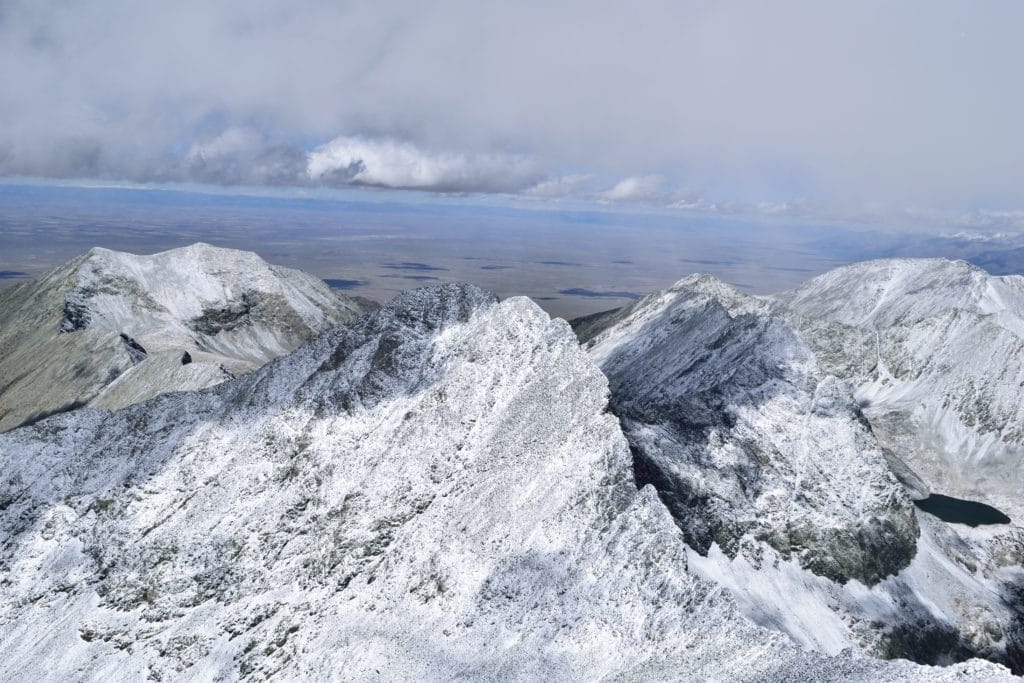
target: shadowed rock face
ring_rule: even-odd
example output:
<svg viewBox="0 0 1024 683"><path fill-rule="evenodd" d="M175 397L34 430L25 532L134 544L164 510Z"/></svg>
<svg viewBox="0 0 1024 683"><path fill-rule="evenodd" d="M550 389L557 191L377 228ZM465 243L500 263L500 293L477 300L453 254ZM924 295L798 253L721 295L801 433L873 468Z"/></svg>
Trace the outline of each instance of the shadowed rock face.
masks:
<svg viewBox="0 0 1024 683"><path fill-rule="evenodd" d="M726 592L689 574L681 534L651 488L637 489L627 443L607 407L607 380L580 349L570 329L522 297L500 302L474 287L452 285L406 293L380 310L334 329L245 377L202 391L164 395L111 414L85 409L0 435L0 566L12 580L0 583L0 676L124 678L235 678L246 677L379 679L594 679L613 676L637 679L854 680L946 679L1001 673L996 667L974 662L956 671L929 670L847 654L834 658L808 653L742 617Z"/></svg>
<svg viewBox="0 0 1024 683"><path fill-rule="evenodd" d="M199 388L220 382L231 374L241 374L297 347L330 325L346 321L361 311L361 307L307 274L266 264L255 254L199 245L143 257L96 248L36 281L0 291L0 376L8 380L0 389L0 431L44 416L83 405L118 407L167 391ZM195 361L190 364L179 363L184 353Z"/></svg>
<svg viewBox="0 0 1024 683"><path fill-rule="evenodd" d="M87 328L91 320L91 314L87 306L77 302L66 299L59 328L59 333L67 333L85 329Z"/></svg>
<svg viewBox="0 0 1024 683"><path fill-rule="evenodd" d="M918 530L911 501L890 472L883 455L846 387L820 370L812 353L784 320L773 316L758 302L709 279L692 278L609 316L596 328L593 319L584 322L590 338L586 345L609 378L613 410L621 419L635 456L638 480L654 484L693 548L706 554L713 543L732 556L763 541L785 558L795 557L808 570L842 583L854 578L870 586L906 567L915 553Z"/></svg>
<svg viewBox="0 0 1024 683"><path fill-rule="evenodd" d="M137 364L143 361L148 355L144 347L135 340L126 334L122 333L120 334L121 340L128 352L133 364Z"/></svg>
<svg viewBox="0 0 1024 683"><path fill-rule="evenodd" d="M200 334L209 335L215 335L222 331L229 331L241 325L248 324L255 309L259 307L261 303L254 294L245 291L238 301L233 301L224 306L204 308L202 314L190 320L190 326Z"/></svg>

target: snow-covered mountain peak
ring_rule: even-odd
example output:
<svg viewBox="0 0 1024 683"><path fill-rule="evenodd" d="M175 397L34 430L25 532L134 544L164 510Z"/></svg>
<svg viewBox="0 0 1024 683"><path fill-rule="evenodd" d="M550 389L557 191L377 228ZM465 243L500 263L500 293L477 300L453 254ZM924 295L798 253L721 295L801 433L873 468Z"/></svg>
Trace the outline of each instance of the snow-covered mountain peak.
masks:
<svg viewBox="0 0 1024 683"><path fill-rule="evenodd" d="M771 302L758 297L747 295L713 276L704 274L693 274L678 281L670 288L649 294L622 308L597 313L574 320L572 324L581 342L588 343L596 336L613 329L634 329L649 325L651 334L659 334L660 325L653 323L670 310L678 312L695 307L718 308L730 316L742 315L748 313L766 313L770 310ZM599 348L610 348L608 344L592 345L592 353L600 353Z"/></svg>
<svg viewBox="0 0 1024 683"><path fill-rule="evenodd" d="M883 326L918 320L956 309L979 315L1008 314L1018 318L1024 317L1024 276L994 276L964 261L936 258L932 259L888 259L863 262L841 267L812 279L779 298L801 313L855 326Z"/></svg>
<svg viewBox="0 0 1024 683"><path fill-rule="evenodd" d="M857 394L882 444L912 469L919 495L935 492L987 502L1008 513L1014 519L1024 516L1024 429L1024 402L1020 401L1024 377L1024 276L993 276L965 262L940 259L897 259L854 264L822 275L779 297L781 314L786 315L831 369L857 384Z"/></svg>
<svg viewBox="0 0 1024 683"><path fill-rule="evenodd" d="M301 272L269 265L255 253L198 244L151 255L137 255L95 248L69 269L72 283L65 295L66 304L62 330L67 332L88 327L123 332L155 347L179 342L179 337L195 338L196 333L212 335L243 323L242 316L253 316L257 307L287 307L294 318L292 325L317 325L327 311L348 310L350 315L358 312L357 308L335 294L323 283ZM267 349L273 355L279 355L281 349Z"/></svg>
<svg viewBox="0 0 1024 683"><path fill-rule="evenodd" d="M1020 399L1021 341L996 321L1013 313L982 314L946 305L945 286L961 293L960 301L978 308L990 286L1014 285L1014 278L995 280L967 264L895 262L870 263L817 278L827 285L823 302L802 291L798 312L768 297L746 297L705 277L692 277L618 310L573 322L584 345L609 377L612 411L619 416L634 454L638 481L654 484L691 545L691 568L735 591L746 614L759 623L772 625L808 646L834 653L853 644L878 654L941 662L978 654L1021 667L1020 557L1024 557L1022 535L1013 527L969 543L934 518L920 519L894 472L910 482L920 474L940 492L988 501L1014 515L1021 496ZM853 311L869 324L857 328L813 313L819 304L822 310ZM869 286L870 306L857 298L864 273L879 273L884 298ZM933 284L919 292L911 273L928 274ZM908 323L874 327L888 315L908 319ZM914 494L927 495L928 484L915 485Z"/></svg>
<svg viewBox="0 0 1024 683"><path fill-rule="evenodd" d="M705 274L692 274L678 281L665 291L669 293L673 293L688 297L699 294L713 299L723 306L732 314L764 310L765 305L759 297L748 295L729 284L711 275Z"/></svg>
<svg viewBox="0 0 1024 683"><path fill-rule="evenodd" d="M710 274L695 273L682 278L667 289L652 293L618 310L623 313L628 309L633 320L662 311L669 307L705 306L711 303L716 306L721 306L732 316L748 313L766 313L770 306L770 302L761 297L746 294L735 287Z"/></svg>
<svg viewBox="0 0 1024 683"><path fill-rule="evenodd" d="M199 388L248 371L298 346L329 326L352 318L362 310L358 304L330 289L324 282L299 271L270 265L253 253L200 244L150 255L137 255L96 248L34 281L0 291L0 376L11 378L0 393L0 431L53 412L87 404L117 407L170 390Z"/></svg>

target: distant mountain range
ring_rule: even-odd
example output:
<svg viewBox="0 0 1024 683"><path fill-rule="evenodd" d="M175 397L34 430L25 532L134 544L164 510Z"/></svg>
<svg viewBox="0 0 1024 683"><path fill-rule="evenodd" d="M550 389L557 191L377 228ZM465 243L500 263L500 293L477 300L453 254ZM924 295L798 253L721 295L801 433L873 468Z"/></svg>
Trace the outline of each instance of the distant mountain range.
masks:
<svg viewBox="0 0 1024 683"><path fill-rule="evenodd" d="M198 245L146 258L95 250L33 283L0 292L0 459L0 677L42 679L432 679L1010 680L1024 669L1024 534L1021 530L1024 277L995 277L961 262L918 260L869 262L839 269L775 297L750 297L708 276L694 276L614 311L565 324L522 296L502 301L469 284L409 291L369 312L307 275L267 265L254 255ZM933 492L985 502L1006 512L1012 522L971 528L923 513L912 502Z"/></svg>

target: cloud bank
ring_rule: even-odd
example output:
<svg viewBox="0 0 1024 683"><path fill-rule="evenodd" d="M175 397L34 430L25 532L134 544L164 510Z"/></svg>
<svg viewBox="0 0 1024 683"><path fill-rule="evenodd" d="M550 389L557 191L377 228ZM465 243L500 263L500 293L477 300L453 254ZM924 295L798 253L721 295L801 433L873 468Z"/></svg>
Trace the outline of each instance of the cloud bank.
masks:
<svg viewBox="0 0 1024 683"><path fill-rule="evenodd" d="M0 175L268 185L365 185L453 192L512 192L534 197L584 196L613 201L655 201L695 207L689 187L716 201L781 202L793 197L972 208L1024 206L1024 91L1017 86L1024 57L1024 4L1011 0L974 3L964 0L738 3L685 0L630 3L599 1L488 3L448 0L429 3L242 0L141 3L118 0L72 3L55 0L0 0Z"/></svg>

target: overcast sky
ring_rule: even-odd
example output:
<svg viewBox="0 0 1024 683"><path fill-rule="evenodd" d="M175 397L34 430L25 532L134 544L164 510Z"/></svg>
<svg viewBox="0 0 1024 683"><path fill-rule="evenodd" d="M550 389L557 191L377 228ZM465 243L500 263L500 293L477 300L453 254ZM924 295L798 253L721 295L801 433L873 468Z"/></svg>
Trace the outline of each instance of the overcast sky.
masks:
<svg viewBox="0 0 1024 683"><path fill-rule="evenodd" d="M797 198L944 208L1024 208L1024 39L1024 3L1016 1L684 2L446 2L100 1L0 0L0 176L259 185L364 185L444 191L502 192L534 197L575 196L610 202L634 201L686 207L715 202L781 202Z"/></svg>

